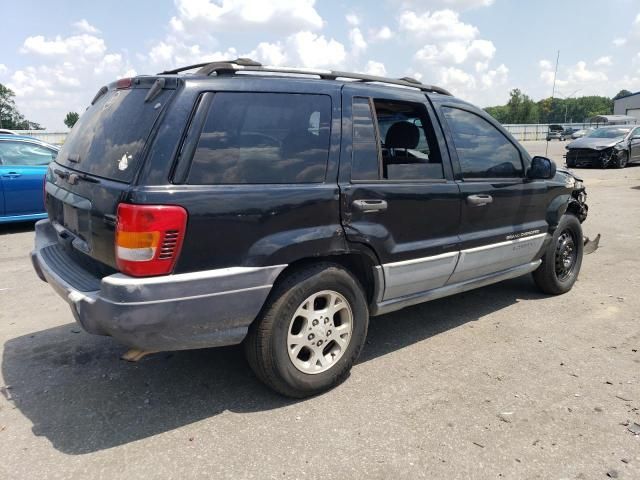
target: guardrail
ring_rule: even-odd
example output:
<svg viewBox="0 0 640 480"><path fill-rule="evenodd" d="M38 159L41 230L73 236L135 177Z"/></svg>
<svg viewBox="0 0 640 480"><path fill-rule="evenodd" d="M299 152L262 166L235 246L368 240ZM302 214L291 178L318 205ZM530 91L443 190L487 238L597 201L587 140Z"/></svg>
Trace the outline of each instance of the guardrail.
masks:
<svg viewBox="0 0 640 480"><path fill-rule="evenodd" d="M511 133L511 135L519 141L546 140L547 133L550 125L561 125L565 128L581 129L590 128L597 128L607 125L601 123L599 124L586 122L584 123L572 123L538 124L503 124L504 128Z"/></svg>

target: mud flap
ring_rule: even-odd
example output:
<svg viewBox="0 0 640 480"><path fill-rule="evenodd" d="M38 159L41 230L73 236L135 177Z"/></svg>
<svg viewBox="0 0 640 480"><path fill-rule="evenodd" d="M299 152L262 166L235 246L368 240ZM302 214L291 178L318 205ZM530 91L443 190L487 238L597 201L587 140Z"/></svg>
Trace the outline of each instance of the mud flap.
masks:
<svg viewBox="0 0 640 480"><path fill-rule="evenodd" d="M584 242L583 253L586 255L590 254L594 252L598 249L600 237L599 233L595 238L594 240L590 240L588 237L584 237Z"/></svg>

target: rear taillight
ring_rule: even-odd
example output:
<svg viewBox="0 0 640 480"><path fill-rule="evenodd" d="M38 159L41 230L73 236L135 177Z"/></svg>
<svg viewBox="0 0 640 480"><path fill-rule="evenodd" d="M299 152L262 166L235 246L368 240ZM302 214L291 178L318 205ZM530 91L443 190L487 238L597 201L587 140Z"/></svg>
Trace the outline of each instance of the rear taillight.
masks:
<svg viewBox="0 0 640 480"><path fill-rule="evenodd" d="M138 277L168 274L172 272L181 248L185 232L187 217L187 213L184 208L177 206L151 205L137 205L121 203L118 207L117 214L117 223L115 243L117 267L123 273Z"/></svg>

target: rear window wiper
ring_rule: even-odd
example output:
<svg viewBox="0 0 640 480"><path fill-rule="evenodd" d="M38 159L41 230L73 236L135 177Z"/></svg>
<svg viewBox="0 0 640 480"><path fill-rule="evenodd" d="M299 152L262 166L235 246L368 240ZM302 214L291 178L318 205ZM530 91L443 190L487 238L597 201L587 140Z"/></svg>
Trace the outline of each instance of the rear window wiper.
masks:
<svg viewBox="0 0 640 480"><path fill-rule="evenodd" d="M61 178L67 181L67 183L74 184L80 179L89 183L101 183L98 179L92 177L84 173L76 172L71 173L58 169L53 169L54 173Z"/></svg>

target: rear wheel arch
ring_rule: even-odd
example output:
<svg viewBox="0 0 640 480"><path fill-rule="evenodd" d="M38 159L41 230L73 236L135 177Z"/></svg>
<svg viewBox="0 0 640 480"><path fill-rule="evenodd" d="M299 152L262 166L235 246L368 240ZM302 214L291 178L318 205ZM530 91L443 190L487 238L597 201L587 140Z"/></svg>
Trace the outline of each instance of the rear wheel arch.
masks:
<svg viewBox="0 0 640 480"><path fill-rule="evenodd" d="M325 263L333 263L343 268L356 278L361 287L370 306L375 300L379 290L383 287L380 280L376 277L375 268L379 263L376 258L369 252L359 250L313 257L305 257L290 263L277 277L272 291L282 282L291 275L296 272L316 264Z"/></svg>

